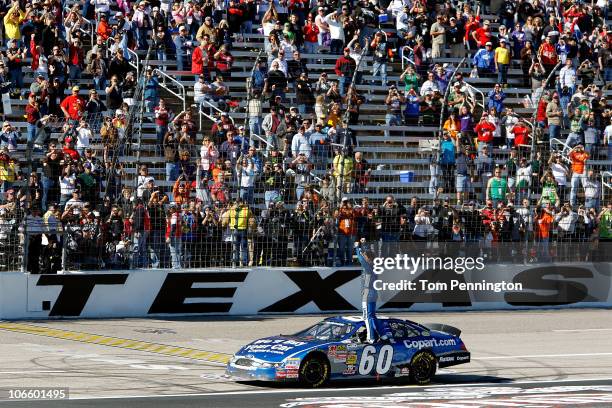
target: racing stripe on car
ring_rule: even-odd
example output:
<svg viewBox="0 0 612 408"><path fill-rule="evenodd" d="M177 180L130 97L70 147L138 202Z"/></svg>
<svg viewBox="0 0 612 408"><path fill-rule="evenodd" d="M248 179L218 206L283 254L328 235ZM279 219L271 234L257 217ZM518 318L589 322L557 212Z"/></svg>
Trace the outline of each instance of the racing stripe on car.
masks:
<svg viewBox="0 0 612 408"><path fill-rule="evenodd" d="M78 342L146 352L156 354L190 359L200 361L208 364L225 366L231 358L231 354L221 353L203 350L164 344L101 335L50 328L38 325L6 322L0 322L0 329L17 333L35 335Z"/></svg>

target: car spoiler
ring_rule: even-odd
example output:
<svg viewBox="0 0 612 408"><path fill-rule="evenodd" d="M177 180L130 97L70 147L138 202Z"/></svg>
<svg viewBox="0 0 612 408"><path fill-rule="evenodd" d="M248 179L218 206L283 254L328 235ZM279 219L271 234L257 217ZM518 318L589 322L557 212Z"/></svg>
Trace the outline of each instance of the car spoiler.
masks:
<svg viewBox="0 0 612 408"><path fill-rule="evenodd" d="M421 325L431 330L439 331L459 337L461 333L461 330L455 327L449 325L438 323L426 323Z"/></svg>

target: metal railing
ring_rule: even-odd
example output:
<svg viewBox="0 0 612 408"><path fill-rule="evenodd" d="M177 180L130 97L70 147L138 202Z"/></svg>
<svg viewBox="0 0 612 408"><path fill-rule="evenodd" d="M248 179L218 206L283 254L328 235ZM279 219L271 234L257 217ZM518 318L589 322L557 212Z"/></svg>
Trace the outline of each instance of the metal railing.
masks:
<svg viewBox="0 0 612 408"><path fill-rule="evenodd" d="M173 95L181 100L183 105L183 111L186 111L186 93L184 85L181 82L170 76L163 71L158 69L154 69L153 73L159 75L163 80L159 83L160 86ZM175 84L177 88L176 90L170 88L166 81L170 81L170 83Z"/></svg>
<svg viewBox="0 0 612 408"><path fill-rule="evenodd" d="M201 130L202 126L202 117L205 117L214 122L216 122L216 120L213 115L208 114L202 110L202 106L205 105L214 110L219 114L226 113L220 109L211 102L205 99L201 101L198 107L199 119L199 127ZM229 118L233 125L235 125L235 122L233 118L228 114L228 118Z"/></svg>
<svg viewBox="0 0 612 408"><path fill-rule="evenodd" d="M553 146L561 145L564 148L560 151L562 152L562 156L561 156L564 161L571 164L571 160L569 160L569 158L565 156L566 152L572 149L566 142L556 138L552 138L551 140L550 138L550 145Z"/></svg>
<svg viewBox="0 0 612 408"><path fill-rule="evenodd" d="M477 101L474 101L484 110L482 111L486 111L486 103L485 105L486 99L484 93L477 88L470 84L466 82L465 83L467 87L470 91L478 93L481 97L482 101L479 105Z"/></svg>
<svg viewBox="0 0 612 408"><path fill-rule="evenodd" d="M412 48L408 46L405 46L401 48L401 57L402 71L406 70L405 63L406 61L416 67L414 60L409 58L410 57L406 55L406 51L404 50L408 50L411 52L407 55L413 54L413 48Z"/></svg>
<svg viewBox="0 0 612 408"><path fill-rule="evenodd" d="M140 79L139 73L140 75L140 59L137 53L131 49L127 48L127 51L130 56L130 58L127 63L136 69L136 77ZM136 62L133 62L132 57L134 57L135 61Z"/></svg>

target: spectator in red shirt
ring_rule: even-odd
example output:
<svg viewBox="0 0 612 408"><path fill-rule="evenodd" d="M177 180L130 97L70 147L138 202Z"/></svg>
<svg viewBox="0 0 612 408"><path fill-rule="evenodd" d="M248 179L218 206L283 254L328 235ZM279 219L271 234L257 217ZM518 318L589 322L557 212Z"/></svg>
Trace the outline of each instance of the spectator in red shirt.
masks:
<svg viewBox="0 0 612 408"><path fill-rule="evenodd" d="M97 33L98 38L100 38L104 41L108 40L108 39L112 33L112 29L109 25L107 21L107 18L105 14L101 14L100 16L100 20L98 24Z"/></svg>
<svg viewBox="0 0 612 408"><path fill-rule="evenodd" d="M547 36L545 40L540 47L538 51L538 56L548 76L558 62L558 57L555 46L552 42L551 36Z"/></svg>
<svg viewBox="0 0 612 408"><path fill-rule="evenodd" d="M36 137L37 129L37 123L41 117L39 106L34 93L29 94L28 104L25 109L26 114L27 126L27 142L29 147L33 143Z"/></svg>
<svg viewBox="0 0 612 408"><path fill-rule="evenodd" d="M208 66L209 62L208 55L206 47L207 43L204 41L202 41L199 46L194 49L192 56L192 68L191 70L192 74L196 75L196 81L198 80L198 76L203 74L204 75L208 74ZM204 68L206 68L206 73L204 72Z"/></svg>
<svg viewBox="0 0 612 408"><path fill-rule="evenodd" d="M72 86L72 95L68 96L61 102L60 107L69 123L75 126L79 123L85 109L85 100L78 95L79 90L80 90L79 86Z"/></svg>
<svg viewBox="0 0 612 408"><path fill-rule="evenodd" d="M79 162L80 157L79 153L74 149L74 142L71 137L66 137L64 140L64 144L63 151L64 155L68 157L71 161L75 162Z"/></svg>
<svg viewBox="0 0 612 408"><path fill-rule="evenodd" d="M492 34L490 30L490 21L486 19L483 26L477 29L471 34L472 38L476 43L480 47L484 47L486 43L492 41Z"/></svg>
<svg viewBox="0 0 612 408"><path fill-rule="evenodd" d="M512 128L512 132L515 136L514 141L515 147L518 149L523 148L527 145L532 145L529 141L529 135L530 131L529 128L522 119L519 119L518 123Z"/></svg>
<svg viewBox="0 0 612 408"><path fill-rule="evenodd" d="M69 47L69 79L73 80L80 79L81 77L82 70L84 66L85 54L83 49L81 45L80 39L76 37L72 39L72 42Z"/></svg>
<svg viewBox="0 0 612 408"><path fill-rule="evenodd" d="M473 37L472 38L472 33L476 31L480 26L480 17L478 16L475 17L473 14L470 14L467 22L465 26L465 39L468 43L470 49L478 49L477 44Z"/></svg>
<svg viewBox="0 0 612 408"><path fill-rule="evenodd" d="M318 47L318 43L319 27L315 24L313 14L308 14L308 19L303 29L305 53L308 54L316 54ZM311 62L315 59L309 59L309 62Z"/></svg>
<svg viewBox="0 0 612 408"><path fill-rule="evenodd" d="M231 80L231 70L234 58L233 57L227 48L227 45L223 44L220 48L214 55L215 67L216 75L221 76L226 80Z"/></svg>
<svg viewBox="0 0 612 408"><path fill-rule="evenodd" d="M538 127L545 128L547 125L547 119L546 110L549 100L550 95L547 90L541 97L537 108L536 117L536 122Z"/></svg>
<svg viewBox="0 0 612 408"><path fill-rule="evenodd" d="M170 118L170 112L167 108L164 99L160 99L158 106L154 108L155 121L156 127L156 133L158 145L161 150L163 142L164 137L167 131Z"/></svg>
<svg viewBox="0 0 612 408"><path fill-rule="evenodd" d="M496 126L492 123L487 120L488 116L487 113L483 114L479 123L475 126L474 130L477 134L478 144L478 151L480 155L480 153L484 147L491 148L494 133Z"/></svg>

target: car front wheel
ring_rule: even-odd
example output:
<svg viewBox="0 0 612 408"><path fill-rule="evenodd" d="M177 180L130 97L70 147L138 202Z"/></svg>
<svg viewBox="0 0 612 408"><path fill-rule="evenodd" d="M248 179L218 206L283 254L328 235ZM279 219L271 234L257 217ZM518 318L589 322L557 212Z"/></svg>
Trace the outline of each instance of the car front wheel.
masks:
<svg viewBox="0 0 612 408"><path fill-rule="evenodd" d="M313 388L320 387L328 381L330 376L330 366L324 357L315 355L304 360L300 368L299 374L300 382L305 385Z"/></svg>

